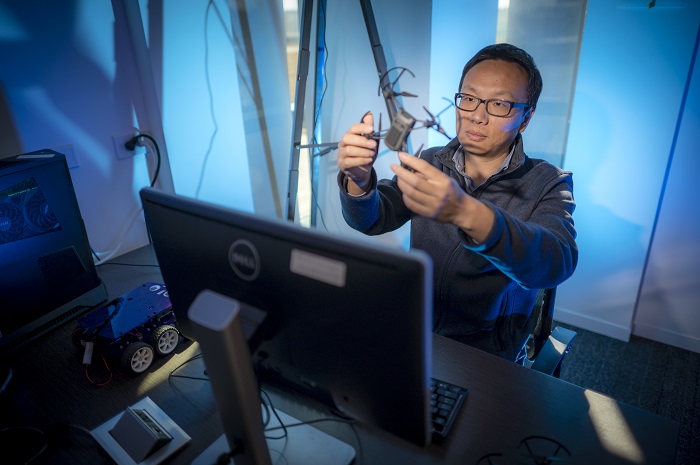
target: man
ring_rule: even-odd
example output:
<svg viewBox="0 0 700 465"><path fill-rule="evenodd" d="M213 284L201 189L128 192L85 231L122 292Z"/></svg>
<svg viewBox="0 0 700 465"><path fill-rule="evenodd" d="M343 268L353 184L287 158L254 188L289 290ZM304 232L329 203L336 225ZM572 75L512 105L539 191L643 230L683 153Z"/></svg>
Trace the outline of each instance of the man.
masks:
<svg viewBox="0 0 700 465"><path fill-rule="evenodd" d="M433 328L435 332L510 360L518 359L535 322L531 315L538 289L555 287L572 275L576 266L578 253L572 216L574 208L572 175L542 160L531 159L524 154L522 135L533 116L542 87L541 76L531 56L511 44L496 44L483 48L464 67L458 93L455 97L457 137L445 146L425 150L417 158L401 151L398 155L402 165L393 164L394 179L378 181L373 166L377 151L377 142L363 135L373 133L373 116L368 114L345 134L339 144L338 158L340 195L344 218L351 227L371 236L395 230L411 219L411 247L424 250L432 257L434 269Z"/></svg>

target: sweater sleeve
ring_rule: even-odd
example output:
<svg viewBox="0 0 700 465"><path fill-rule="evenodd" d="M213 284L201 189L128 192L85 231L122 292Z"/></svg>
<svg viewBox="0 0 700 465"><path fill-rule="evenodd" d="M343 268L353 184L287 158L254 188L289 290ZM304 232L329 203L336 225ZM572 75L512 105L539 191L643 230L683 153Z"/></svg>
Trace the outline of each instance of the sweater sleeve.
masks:
<svg viewBox="0 0 700 465"><path fill-rule="evenodd" d="M481 255L521 286L525 288L551 288L560 284L572 275L577 264L578 252L573 217L575 206L573 195L573 183L571 173L557 169L554 177L542 187L538 200L525 221L522 214L515 214L486 201L495 213L494 227L485 242L477 244L466 233L462 232L464 247Z"/></svg>
<svg viewBox="0 0 700 465"><path fill-rule="evenodd" d="M351 196L345 188L346 176L340 171L337 178L343 217L348 225L354 229L369 235L378 235L398 229L411 218L411 213L403 204L401 192L398 188L395 178L390 180L385 179L378 181L376 172L373 168L371 177L370 188L364 195L357 197Z"/></svg>

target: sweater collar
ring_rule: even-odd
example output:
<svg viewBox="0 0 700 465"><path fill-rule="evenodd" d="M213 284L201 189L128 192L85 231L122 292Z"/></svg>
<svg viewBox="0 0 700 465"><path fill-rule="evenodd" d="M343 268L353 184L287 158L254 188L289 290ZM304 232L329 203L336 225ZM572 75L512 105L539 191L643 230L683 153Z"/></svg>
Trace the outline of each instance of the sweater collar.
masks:
<svg viewBox="0 0 700 465"><path fill-rule="evenodd" d="M504 174L514 171L523 165L525 160L525 155L523 147L522 135L518 134L513 143L511 159L508 167L504 170L499 172L498 174ZM444 165L452 170L457 171L453 158L456 151L460 146L459 140L455 137L448 144L438 151L436 158Z"/></svg>

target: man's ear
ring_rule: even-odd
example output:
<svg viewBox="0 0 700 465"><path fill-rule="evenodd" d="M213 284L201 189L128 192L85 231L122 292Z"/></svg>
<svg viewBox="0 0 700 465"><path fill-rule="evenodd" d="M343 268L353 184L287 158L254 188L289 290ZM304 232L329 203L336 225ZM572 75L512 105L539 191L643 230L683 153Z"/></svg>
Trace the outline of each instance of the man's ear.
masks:
<svg viewBox="0 0 700 465"><path fill-rule="evenodd" d="M533 108L529 108L525 113L523 117L523 120L521 124L519 129L519 133L522 133L527 127L533 115L535 110Z"/></svg>

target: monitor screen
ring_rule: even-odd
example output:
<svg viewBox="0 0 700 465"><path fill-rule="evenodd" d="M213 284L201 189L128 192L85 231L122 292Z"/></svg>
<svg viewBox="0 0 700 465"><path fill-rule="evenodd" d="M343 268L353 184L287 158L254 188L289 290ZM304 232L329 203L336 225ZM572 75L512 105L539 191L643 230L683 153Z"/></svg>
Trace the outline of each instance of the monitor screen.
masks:
<svg viewBox="0 0 700 465"><path fill-rule="evenodd" d="M50 150L42 150L12 157L0 159L0 352L9 351L85 310L106 300L106 291L96 272L83 222L64 155Z"/></svg>
<svg viewBox="0 0 700 465"><path fill-rule="evenodd" d="M254 335L259 337L251 347L253 367L262 382L285 385L310 396L358 420L420 445L430 443L430 379L432 355L432 273L430 259L420 251L409 252L346 240L279 220L270 219L147 188L140 191L146 220L156 255L182 335L195 339L187 314L190 305L201 291L210 290L265 312L267 316Z"/></svg>

